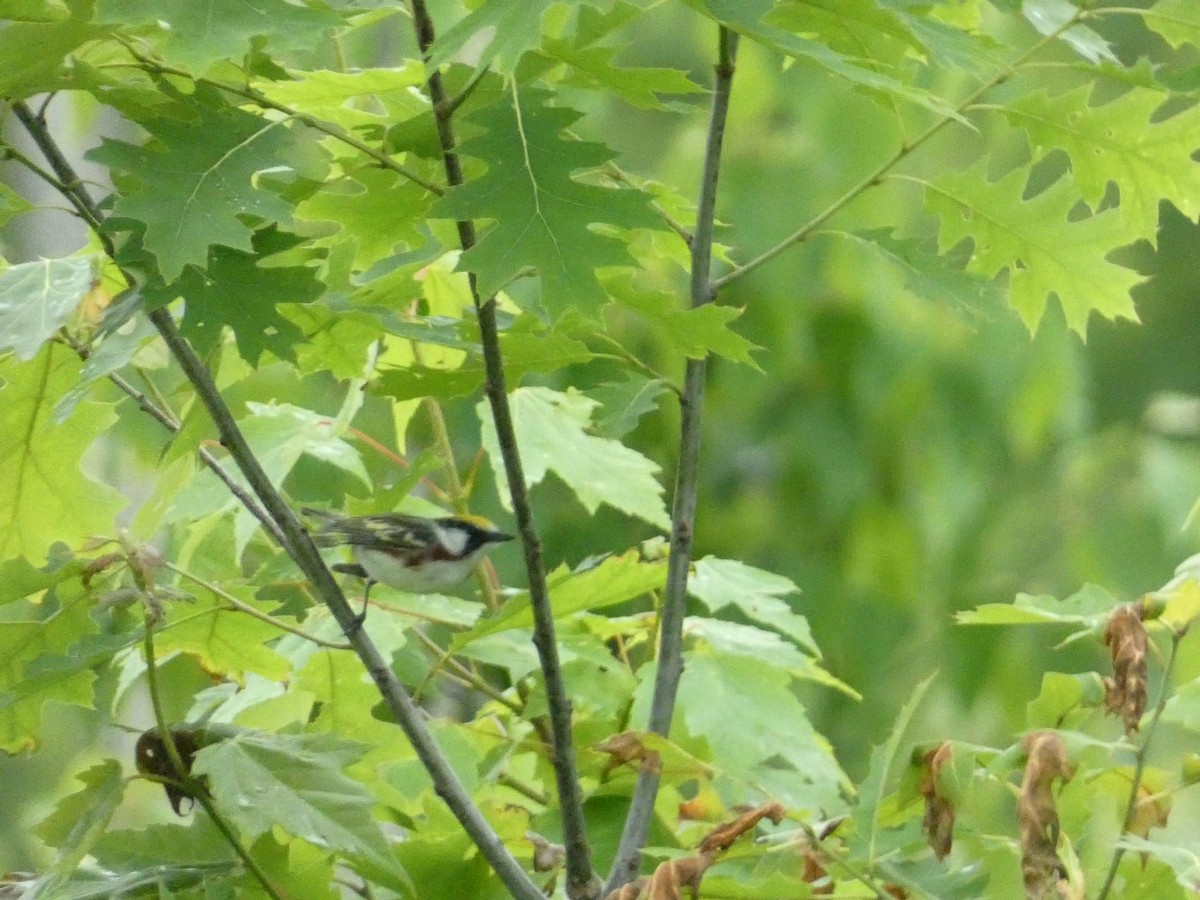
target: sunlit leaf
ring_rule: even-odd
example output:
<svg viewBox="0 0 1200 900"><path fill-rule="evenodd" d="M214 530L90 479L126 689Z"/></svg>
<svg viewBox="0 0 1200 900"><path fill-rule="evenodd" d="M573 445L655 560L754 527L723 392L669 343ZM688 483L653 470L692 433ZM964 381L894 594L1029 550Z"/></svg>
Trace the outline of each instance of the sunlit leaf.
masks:
<svg viewBox="0 0 1200 900"><path fill-rule="evenodd" d="M656 478L659 467L642 455L618 442L595 436L587 432L597 402L575 391L564 393L544 388L519 388L508 396L527 485L537 485L552 471L560 477L590 513L604 504L663 528L669 527L669 518L662 498L663 488ZM506 485L504 465L487 402L482 402L477 409L482 425L482 438L498 482ZM501 498L508 504L508 490L501 490Z"/></svg>
<svg viewBox="0 0 1200 900"><path fill-rule="evenodd" d="M90 257L72 257L60 259L48 259L11 266L0 273L0 351L14 350L20 359L31 360L42 345L70 320L95 278L95 261Z"/></svg>
<svg viewBox="0 0 1200 900"><path fill-rule="evenodd" d="M1080 199L1068 178L1062 178L1032 198L1023 198L1027 170L1018 168L994 182L988 180L985 166L979 165L969 171L943 176L927 189L926 205L941 218L939 245L944 252L969 237L975 245L967 269L990 278L1007 271L1011 303L1031 330L1037 329L1051 295L1057 296L1071 328L1083 335L1093 310L1110 319L1137 319L1129 291L1142 280L1136 272L1108 260L1109 253L1136 240L1139 235L1119 210L1110 209L1075 221L1071 215Z"/></svg>
<svg viewBox="0 0 1200 900"><path fill-rule="evenodd" d="M79 465L92 441L116 420L110 405L91 402L80 403L69 424L56 425L53 414L55 402L75 385L81 363L67 347L50 344L28 363L0 362L0 375L5 382L0 390L0 495L7 499L0 507L0 558L23 556L37 565L44 561L51 544L60 541L72 546L94 533L110 533L116 513L126 504L117 492L83 474Z"/></svg>

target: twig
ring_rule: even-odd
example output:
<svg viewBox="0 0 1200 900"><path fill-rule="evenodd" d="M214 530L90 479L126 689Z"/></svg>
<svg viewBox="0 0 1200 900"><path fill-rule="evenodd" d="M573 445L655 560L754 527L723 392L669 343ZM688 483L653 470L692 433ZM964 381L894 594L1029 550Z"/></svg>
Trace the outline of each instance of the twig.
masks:
<svg viewBox="0 0 1200 900"><path fill-rule="evenodd" d="M669 733L682 668L682 637L695 517L702 413L707 359L688 359L681 404L681 431L678 468L673 502L671 547L668 559L668 573L659 622L659 651L648 729L663 736ZM720 25L718 39L719 46L704 166L701 178L696 226L691 244L691 301L693 308L712 302L717 288L711 280L711 256L720 160L735 68L738 34ZM646 766L639 772L614 864L605 886L606 895L632 881L638 873L642 849L648 835L659 783L659 773Z"/></svg>
<svg viewBox="0 0 1200 900"><path fill-rule="evenodd" d="M496 318L495 297L481 298L474 273L467 273L479 325L486 372L485 392L491 409L519 533L522 541L533 617L533 637L545 683L553 743L552 756L566 852L566 894L572 900L591 900L599 895L600 883L592 868L591 849L587 839L582 797L573 747L571 706L562 674L540 540L534 521L508 400ZM464 181L444 84L438 68L429 66L427 87L433 108L448 186L455 187ZM427 65L435 35L434 24L424 0L410 0L418 46ZM460 219L455 223L461 247L465 252L477 243L474 222Z"/></svg>
<svg viewBox="0 0 1200 900"><path fill-rule="evenodd" d="M215 806L206 789L197 783L184 763L166 718L157 679L157 669L153 638L154 621L148 610L145 617L143 644L147 667L146 672L148 689L157 727L172 768L188 794L203 806L210 819L268 894L275 900L286 900L283 895L244 846L232 828Z"/></svg>
<svg viewBox="0 0 1200 900"><path fill-rule="evenodd" d="M416 628L412 631L425 646L439 657L435 670L440 669L444 663L455 671L457 679L464 685L480 692L519 715L523 712L523 705L504 695L485 680L448 654L434 641L422 632L420 628Z"/></svg>
<svg viewBox="0 0 1200 900"><path fill-rule="evenodd" d="M351 650L349 643L326 640L295 626L290 625L246 603L223 589L219 586L174 564L168 560L163 560L163 565L184 578L204 588L227 602L236 610L322 647L339 650Z"/></svg>
<svg viewBox="0 0 1200 900"><path fill-rule="evenodd" d="M210 372L188 342L180 334L173 319L164 308L148 314L216 426L223 446L229 451L264 508L282 530L286 550L317 591L341 627L430 776L434 787L513 896L521 900L543 900L543 895L514 858L472 800L430 732L420 710L357 619L304 526L276 490L242 435ZM17 102L14 109L68 191L67 199L97 230L97 236L111 257L115 254L111 237L102 230L103 218L51 135L44 120L37 119L23 103Z"/></svg>
<svg viewBox="0 0 1200 900"><path fill-rule="evenodd" d="M827 221L868 189L881 183L887 173L955 119L945 115L911 141L901 145L891 156L802 226L772 247L746 263L733 269L713 282L714 288L718 290L739 279L776 257L792 246L805 240ZM980 97L1007 81L1020 66L1077 21L1078 13L1050 34L1045 35L990 79L969 94L955 109L955 113L960 115L975 104Z"/></svg>
<svg viewBox="0 0 1200 900"><path fill-rule="evenodd" d="M1130 787L1130 792L1122 828L1122 836L1129 832L1139 809L1141 784L1151 743L1170 695L1170 683L1180 643L1187 629L1172 630L1170 650L1164 667L1162 684L1158 699L1140 745L1135 755L1135 767ZM1120 863L1126 851L1124 846L1118 845L1114 849L1112 858L1103 884L1095 900L1106 900L1114 884Z"/></svg>

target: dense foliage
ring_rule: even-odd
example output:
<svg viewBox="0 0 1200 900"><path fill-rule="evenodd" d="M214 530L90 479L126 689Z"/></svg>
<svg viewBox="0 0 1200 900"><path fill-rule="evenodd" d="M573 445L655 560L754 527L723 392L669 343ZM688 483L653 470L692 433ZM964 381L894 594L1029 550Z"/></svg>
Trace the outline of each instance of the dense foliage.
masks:
<svg viewBox="0 0 1200 900"><path fill-rule="evenodd" d="M1194 551L1198 415L1186 397L1145 398L1154 387L1200 390L1185 263L1200 207L1200 9L1190 0L1118 4L1050 0L790 0L381 2L0 0L4 263L0 273L0 726L0 867L34 896L599 897L989 896L1185 897L1200 880L1194 745L1200 652L1186 631L1200 603ZM303 505L368 512L483 513L521 536L457 596L415 596L378 584L362 631L351 618L361 581L333 580L294 513ZM1132 353L1136 298L1163 350Z"/></svg>

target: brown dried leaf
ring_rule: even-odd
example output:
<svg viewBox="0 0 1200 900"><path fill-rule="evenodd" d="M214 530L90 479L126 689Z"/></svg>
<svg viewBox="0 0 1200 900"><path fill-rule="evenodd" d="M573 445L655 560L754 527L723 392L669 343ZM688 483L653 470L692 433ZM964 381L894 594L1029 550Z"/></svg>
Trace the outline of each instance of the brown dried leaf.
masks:
<svg viewBox="0 0 1200 900"><path fill-rule="evenodd" d="M544 837L536 832L530 830L525 832L524 838L534 846L533 867L536 872L543 872L558 868L565 862L565 848L561 845L551 843Z"/></svg>
<svg viewBox="0 0 1200 900"><path fill-rule="evenodd" d="M734 821L720 825L706 836L700 845L701 853L717 854L724 851L740 836L754 828L761 819L768 818L775 824L779 824L786 815L784 807L776 801L744 812Z"/></svg>
<svg viewBox="0 0 1200 900"><path fill-rule="evenodd" d="M642 733L630 730L613 735L603 741L593 745L593 749L608 754L610 758L602 773L602 777L606 777L611 771L627 763L641 761L640 770L652 774L658 774L661 770L661 762L658 752L647 749L642 742Z"/></svg>
<svg viewBox="0 0 1200 900"><path fill-rule="evenodd" d="M1144 609L1141 603L1131 603L1117 608L1111 614L1104 633L1104 639L1112 660L1113 677L1104 679L1107 711L1122 716L1126 734L1136 732L1147 704L1147 660L1148 640L1143 621Z"/></svg>
<svg viewBox="0 0 1200 900"><path fill-rule="evenodd" d="M667 861L659 865L651 877L642 894L648 900L683 900L683 888L689 888L692 899L697 900L701 881L706 870L712 863L714 856L703 851L695 855Z"/></svg>
<svg viewBox="0 0 1200 900"><path fill-rule="evenodd" d="M951 800L942 794L939 781L942 769L952 761L953 744L948 741L923 754L922 760L925 771L917 790L925 799L925 811L923 826L929 844L939 860L945 859L952 848L956 812Z"/></svg>
<svg viewBox="0 0 1200 900"><path fill-rule="evenodd" d="M1060 830L1060 824L1052 788L1054 779L1069 780L1072 773L1065 746L1054 732L1035 732L1024 737L1023 746L1028 758L1018 798L1017 809L1019 840L1022 853L1022 870L1027 897L1040 899L1058 893L1058 884L1066 878L1066 870L1056 851Z"/></svg>
<svg viewBox="0 0 1200 900"><path fill-rule="evenodd" d="M603 900L637 900L642 894L643 889L649 884L649 878L642 877L618 889L610 892Z"/></svg>

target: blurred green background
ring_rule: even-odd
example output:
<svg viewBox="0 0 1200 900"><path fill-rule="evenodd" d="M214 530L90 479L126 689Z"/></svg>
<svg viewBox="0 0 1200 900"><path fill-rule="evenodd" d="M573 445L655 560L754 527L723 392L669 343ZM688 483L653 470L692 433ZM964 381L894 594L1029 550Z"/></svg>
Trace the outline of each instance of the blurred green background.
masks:
<svg viewBox="0 0 1200 900"><path fill-rule="evenodd" d="M1019 591L1065 595L1093 581L1125 600L1156 588L1200 545L1200 530L1185 523L1200 491L1200 414L1188 401L1200 394L1200 231L1172 208L1163 207L1159 248L1132 247L1128 257L1147 278L1135 294L1141 324L1092 321L1086 343L1069 333L1053 303L1033 337L1003 305L978 302L968 297L929 302L906 292L902 275L852 240L819 233L720 294L719 302L746 309L735 327L761 349L760 372L718 361L711 366L705 411L697 554L734 558L791 577L803 591L795 603L810 620L830 671L865 695L861 702L816 689L805 696L815 724L855 780L863 775L871 745L883 739L899 706L921 678L939 671L934 702L926 708L928 734L980 742L1009 742L1044 671L1098 668L1103 647L1075 645L1069 652L1050 649L1057 637L1047 631L967 629L953 625L953 613L985 602L1008 602ZM724 224L718 238L742 262L801 225L892 152L899 136L917 125L803 66L790 67L750 43L742 44L717 213ZM564 96L589 112L577 130L620 151L622 166L694 198L708 110L703 95L679 101L677 113L643 112L580 92ZM548 484L534 491L550 566L623 548L653 534L641 525L603 510L593 519L559 486ZM683 68L699 83L709 85L714 28L679 7L659 7L624 53L622 62ZM77 767L78 743L68 738L86 715L52 713L45 754L33 759L0 759L2 828L11 836L21 827L2 811L21 809L20 785L45 796L38 782ZM929 233L911 184L887 183L842 213L829 228L896 227L909 234ZM961 131L929 144L905 171L930 173L1008 146L1020 162L1022 143L1000 125L980 121L978 134ZM82 239L65 230L60 213L21 216L3 235L3 254L13 262L76 250ZM134 493L152 475L160 444L152 426L127 413L116 438L141 434L136 456L120 453L108 462ZM629 441L664 467L665 484L672 485L678 418L664 398L661 416L647 417ZM287 401L335 412L341 396L326 378L296 380L282 366L256 376ZM65 99L55 105L58 131L77 134L77 149L119 126ZM468 464L479 441L473 398L447 409L462 462ZM627 341L660 371L681 378L682 361L630 323ZM573 370L550 380L586 389L613 373ZM413 51L406 43L382 39L372 52L377 65ZM0 867L29 863L0 832ZM480 486L478 507L503 522L490 483ZM685 294L685 272L665 263L662 284ZM515 552L499 559L506 583L521 583ZM373 399L364 412L364 428L384 421L384 402ZM428 446L423 421L409 435L409 451ZM372 472L384 482L396 480L383 461L371 458ZM24 190L29 186L9 168L3 174Z"/></svg>

